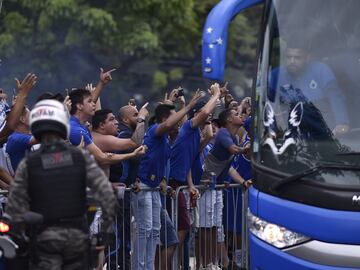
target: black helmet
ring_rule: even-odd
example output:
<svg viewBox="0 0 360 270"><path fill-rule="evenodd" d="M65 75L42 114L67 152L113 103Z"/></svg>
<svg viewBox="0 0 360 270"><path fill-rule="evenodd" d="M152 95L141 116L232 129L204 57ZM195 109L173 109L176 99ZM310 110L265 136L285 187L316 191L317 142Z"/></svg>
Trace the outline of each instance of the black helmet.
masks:
<svg viewBox="0 0 360 270"><path fill-rule="evenodd" d="M30 113L30 119L29 123L31 132L36 139L40 141L42 133L51 131L56 133L64 139L68 137L70 131L69 122L69 114L67 110L63 104L55 100L46 99L40 101L36 103L34 107Z"/></svg>

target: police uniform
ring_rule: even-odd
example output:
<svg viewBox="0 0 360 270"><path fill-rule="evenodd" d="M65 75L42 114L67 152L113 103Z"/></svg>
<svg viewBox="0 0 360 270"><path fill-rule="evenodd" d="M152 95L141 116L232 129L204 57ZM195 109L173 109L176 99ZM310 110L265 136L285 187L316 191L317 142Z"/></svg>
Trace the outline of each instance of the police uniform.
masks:
<svg viewBox="0 0 360 270"><path fill-rule="evenodd" d="M36 237L38 261L33 267L37 269L83 269L87 259L86 254L89 246L88 239L87 224L85 220L86 206L86 196L85 191L86 185L91 189L94 197L100 204L103 210L103 231L109 232L115 215L116 200L111 186L104 174L95 161L86 151L60 143L56 145L43 147L31 154L20 163L12 185L6 211L13 219L30 210L42 214L44 218L43 230Z"/></svg>
<svg viewBox="0 0 360 270"><path fill-rule="evenodd" d="M13 219L20 218L22 214L31 211L43 214L44 222L37 227L37 234L35 238L36 256L31 260L30 269L58 270L63 269L88 269L88 260L89 240L88 225L86 221L86 187L89 187L95 200L99 202L103 212L101 232L111 232L111 226L114 220L117 206L117 201L110 183L93 158L87 151L67 144L60 138L52 143L43 143L40 149L30 154L20 163L10 190L6 212Z"/></svg>

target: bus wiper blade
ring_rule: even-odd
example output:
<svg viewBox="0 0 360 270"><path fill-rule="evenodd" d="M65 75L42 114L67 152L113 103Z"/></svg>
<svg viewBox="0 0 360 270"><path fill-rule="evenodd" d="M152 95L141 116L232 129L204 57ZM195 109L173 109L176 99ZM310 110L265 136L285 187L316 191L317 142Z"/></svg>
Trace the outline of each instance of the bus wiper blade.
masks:
<svg viewBox="0 0 360 270"><path fill-rule="evenodd" d="M270 190L277 192L281 187L282 187L287 184L302 178L318 172L325 169L346 170L359 170L360 172L360 166L358 165L335 164L334 164L321 164L298 173L285 178L277 182L276 182L270 186Z"/></svg>
<svg viewBox="0 0 360 270"><path fill-rule="evenodd" d="M360 152L344 152L346 153L341 153L335 154L338 156L347 156L356 155L360 155Z"/></svg>

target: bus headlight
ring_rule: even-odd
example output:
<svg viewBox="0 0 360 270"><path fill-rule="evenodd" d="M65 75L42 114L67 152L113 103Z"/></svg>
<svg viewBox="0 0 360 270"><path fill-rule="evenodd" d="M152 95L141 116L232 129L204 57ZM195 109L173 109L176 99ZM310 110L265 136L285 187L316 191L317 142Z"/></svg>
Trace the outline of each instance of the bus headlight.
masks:
<svg viewBox="0 0 360 270"><path fill-rule="evenodd" d="M285 248L291 246L308 241L310 238L307 237L298 233L293 232L284 227L281 227L275 224L270 223L255 216L248 210L248 215L249 227L249 231L262 240L278 248Z"/></svg>

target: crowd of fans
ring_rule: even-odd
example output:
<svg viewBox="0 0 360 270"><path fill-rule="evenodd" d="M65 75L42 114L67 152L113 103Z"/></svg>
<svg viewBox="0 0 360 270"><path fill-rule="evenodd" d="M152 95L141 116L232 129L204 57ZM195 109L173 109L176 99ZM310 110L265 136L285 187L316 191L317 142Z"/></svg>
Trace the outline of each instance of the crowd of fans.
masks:
<svg viewBox="0 0 360 270"><path fill-rule="evenodd" d="M101 108L100 95L105 86L112 80L112 69L106 72L101 68L99 81L95 88L90 84L81 89L73 89L65 97L58 93L44 92L36 100L53 99L63 102L70 115L70 132L68 139L70 144L86 149L95 159L108 178L117 194L126 187L131 187L133 192L126 192L121 197L114 230L119 241L109 246L111 256L107 261L107 269L170 269L173 256L178 256L183 269L188 269L189 261L188 250L195 249L196 269L226 269L231 263L236 261L234 251L240 249L241 215L241 188L225 190L214 189L216 184L240 183L245 189L251 185L250 152L250 138L248 133L251 121L251 99L247 97L238 102L230 95L227 85L212 84L207 91L197 90L187 103L182 89L178 88L165 95L165 99L157 102L153 116L149 118L148 103L139 108L133 99L119 108L117 115L109 109ZM0 185L2 189L9 189L19 164L29 151L36 151L39 143L30 132L27 99L38 78L35 74L28 74L22 81L16 80L17 90L10 105L7 104L6 94L0 93L0 111L1 129L0 134L1 150ZM173 193L169 192L182 186L188 186L179 192L177 199L177 220L171 220ZM94 223L101 222L101 209L98 209ZM100 270L105 263L103 253L99 263ZM190 249L190 242L194 237L195 246ZM176 247L179 253L174 255ZM91 231L96 231L96 224Z"/></svg>

